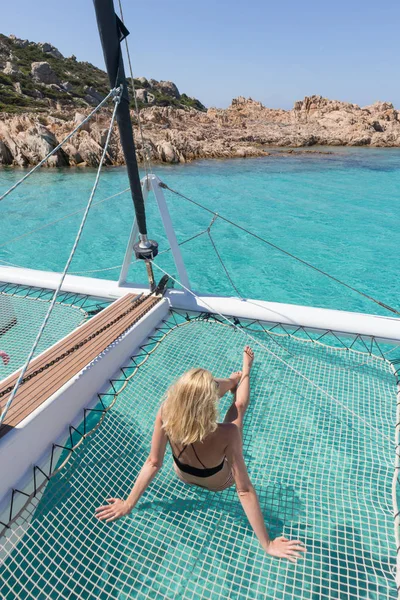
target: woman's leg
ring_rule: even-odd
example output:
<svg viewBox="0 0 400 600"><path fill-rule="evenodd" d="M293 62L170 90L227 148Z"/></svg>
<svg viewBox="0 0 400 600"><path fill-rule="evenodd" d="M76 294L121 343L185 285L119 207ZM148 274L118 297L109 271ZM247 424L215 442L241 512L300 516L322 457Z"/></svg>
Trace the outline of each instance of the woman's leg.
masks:
<svg viewBox="0 0 400 600"><path fill-rule="evenodd" d="M234 395L233 402L226 414L224 422L230 422L235 423L242 431L244 418L250 399L250 372L254 358L254 352L249 346L245 346L243 356L243 361L242 376Z"/></svg>

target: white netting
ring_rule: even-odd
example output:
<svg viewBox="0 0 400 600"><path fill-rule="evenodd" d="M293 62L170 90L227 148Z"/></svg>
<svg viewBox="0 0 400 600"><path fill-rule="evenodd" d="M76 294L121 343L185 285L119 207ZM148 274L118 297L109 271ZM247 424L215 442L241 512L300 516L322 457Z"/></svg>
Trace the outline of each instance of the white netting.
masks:
<svg viewBox="0 0 400 600"><path fill-rule="evenodd" d="M48 309L52 294L51 290L13 285L13 284L0 284L0 350L4 351L9 355L10 359L7 365L0 361L0 379L3 379L23 365L27 355L27 348L31 347ZM36 356L71 332L84 322L92 313L108 304L82 295L61 293L35 353Z"/></svg>
<svg viewBox="0 0 400 600"><path fill-rule="evenodd" d="M107 526L94 520L94 509L108 496L126 496L148 453L154 418L166 386L186 369L195 365L210 368L219 377L239 368L245 337L232 328L213 321L194 320L172 330L138 370L120 394L101 426L74 452L66 467L52 478L34 512L31 506L9 531L4 545L0 594L2 598L100 599L157 598L213 599L272 598L277 599L396 598L394 571L396 555L391 488L394 461L393 432L396 419L396 382L388 362L372 355L262 332L256 323L251 334L341 402L335 402L266 351L256 347L256 360L251 379L252 395L244 433L245 458L271 533L301 538L309 549L305 560L296 565L271 559L262 550L247 523L233 488L219 494L185 486L173 475L169 452L162 470L130 517ZM127 377L134 372L134 363L123 371ZM222 401L221 412L227 409L228 397ZM140 363L151 344L135 362ZM123 385L122 381L113 383L117 390Z"/></svg>

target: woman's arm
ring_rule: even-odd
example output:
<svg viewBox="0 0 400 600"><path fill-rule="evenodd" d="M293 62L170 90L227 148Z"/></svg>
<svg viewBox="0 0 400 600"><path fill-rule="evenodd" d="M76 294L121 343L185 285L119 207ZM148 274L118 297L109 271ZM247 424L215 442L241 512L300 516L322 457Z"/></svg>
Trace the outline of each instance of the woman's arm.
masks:
<svg viewBox="0 0 400 600"><path fill-rule="evenodd" d="M273 540L269 537L261 510L256 492L250 480L244 460L242 448L242 440L239 428L234 424L230 424L230 440L226 452L229 463L230 462L239 498L249 522L261 545L267 553L275 557L284 558L294 562L301 557L300 552L305 552L305 547L299 540L293 541L288 540L284 537L280 537Z"/></svg>
<svg viewBox="0 0 400 600"><path fill-rule="evenodd" d="M106 522L114 521L128 514L136 505L138 501L143 494L162 466L166 448L167 441L167 437L162 427L161 408L157 415L155 422L150 454L143 466L127 499L123 500L116 498L111 498L107 499L108 505L102 506L96 509L96 517L100 520L106 520Z"/></svg>

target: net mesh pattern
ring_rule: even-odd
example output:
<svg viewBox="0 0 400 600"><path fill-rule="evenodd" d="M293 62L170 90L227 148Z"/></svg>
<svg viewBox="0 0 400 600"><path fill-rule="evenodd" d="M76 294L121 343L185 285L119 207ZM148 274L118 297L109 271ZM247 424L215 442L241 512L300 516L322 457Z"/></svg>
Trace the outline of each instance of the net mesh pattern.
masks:
<svg viewBox="0 0 400 600"><path fill-rule="evenodd" d="M3 379L23 365L27 357L46 314L53 293L51 290L0 283L0 349L6 352L11 358L7 366L0 361L0 379ZM105 307L108 303L100 302L87 296L62 292L58 296L51 316L46 326L34 356L39 354L70 333L98 310Z"/></svg>
<svg viewBox="0 0 400 600"><path fill-rule="evenodd" d="M364 351L344 350L339 338L324 338L326 345L287 335L277 328L272 334L254 324L250 334L263 344L264 349L236 330L215 320L189 320L174 315L166 324L167 336L151 352L128 383L114 382L113 392L123 389L102 423L72 454L66 466L49 481L41 497L32 502L2 540L0 597L8 600L16 598L89 599L171 598L202 599L393 599L397 597L394 576L396 554L391 490L394 460L393 431L396 420L396 382L388 362ZM252 343L256 356L251 376L251 399L244 427L244 457L270 533L303 540L308 548L306 558L295 565L269 557L262 549L247 522L233 487L219 494L182 484L173 474L171 453L168 449L162 469L130 516L109 525L95 520L93 511L108 497L126 497L149 451L153 424L164 391L172 381L193 365L208 368L217 376L226 376L240 368L244 343ZM290 365L328 392L329 396L290 369ZM134 372L140 356L122 371L127 377ZM230 405L230 395L221 400L221 416Z"/></svg>

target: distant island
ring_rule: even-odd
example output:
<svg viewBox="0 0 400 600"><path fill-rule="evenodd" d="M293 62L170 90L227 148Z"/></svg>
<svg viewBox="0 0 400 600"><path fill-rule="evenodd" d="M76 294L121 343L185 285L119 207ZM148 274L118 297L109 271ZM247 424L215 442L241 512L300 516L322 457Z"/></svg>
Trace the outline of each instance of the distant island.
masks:
<svg viewBox="0 0 400 600"><path fill-rule="evenodd" d="M144 137L144 144L138 130L138 120L133 100L131 104L138 159L143 162L145 154L153 160L169 163L181 163L202 158L256 157L270 155L271 149L281 148L281 153L291 153L294 149L316 146L353 146L400 147L400 113L388 102L377 102L371 106L361 107L355 104L328 99L314 95L297 102L291 110L269 109L259 102L241 97L234 99L228 109L206 108L199 100L180 92L174 82L137 77L134 81ZM65 58L56 47L47 42L36 43L0 34L0 165L25 167L36 164L64 138L107 94L109 87L106 73L89 63L77 61L74 56ZM98 166L110 117L110 109L104 109L47 162L48 166ZM115 127L106 160L107 165L123 165L124 161L119 143L118 132Z"/></svg>

